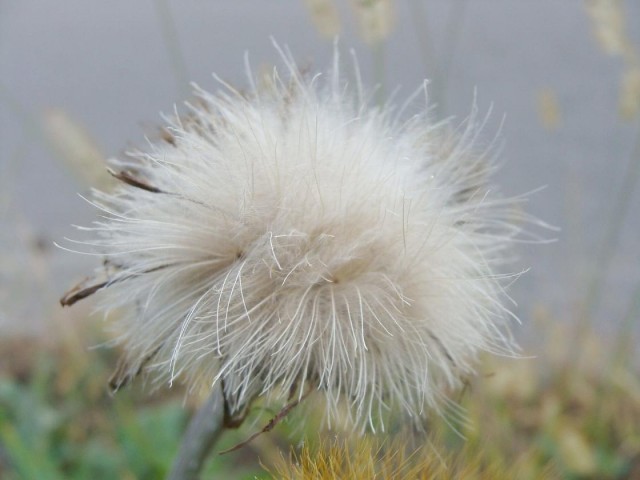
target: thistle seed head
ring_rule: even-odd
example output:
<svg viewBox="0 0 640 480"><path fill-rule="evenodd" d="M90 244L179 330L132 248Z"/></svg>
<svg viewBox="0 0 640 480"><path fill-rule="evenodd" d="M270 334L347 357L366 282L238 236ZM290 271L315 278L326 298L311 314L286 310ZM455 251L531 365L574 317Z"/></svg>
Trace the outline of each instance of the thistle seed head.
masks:
<svg viewBox="0 0 640 480"><path fill-rule="evenodd" d="M489 153L474 151L477 128L472 117L461 131L430 121L426 109L407 120L389 107L376 108L368 104L359 84L352 91L339 76L337 58L330 74L311 77L301 74L287 53L283 55L287 75L275 73L267 87L252 87L247 94L224 84L214 95L196 87L197 102L190 105L188 115L170 117L160 139L112 163L113 175L122 182L114 192L95 192L94 201L102 216L90 229L92 252L104 256L108 270L106 279L73 291L61 301L67 305L100 289L102 308L127 307L118 323L126 361L115 386L143 370L169 382L180 377L194 385L223 383L225 397L231 412L240 412L257 397L269 394L284 397L309 385L325 394L330 419L341 400L347 401L354 426L379 425L380 414L396 409L417 417L441 402L444 390L459 385L461 377L472 372L474 360L480 351L510 352L513 346L505 328L504 279L499 273L518 228L509 215L511 202L498 198L485 182L493 167Z"/></svg>

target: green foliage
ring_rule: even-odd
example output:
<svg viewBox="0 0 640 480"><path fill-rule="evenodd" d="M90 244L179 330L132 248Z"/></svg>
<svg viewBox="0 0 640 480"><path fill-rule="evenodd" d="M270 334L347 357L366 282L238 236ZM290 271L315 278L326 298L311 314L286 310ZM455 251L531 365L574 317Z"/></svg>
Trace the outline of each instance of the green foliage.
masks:
<svg viewBox="0 0 640 480"><path fill-rule="evenodd" d="M409 453L404 455L408 472L439 471L435 457L447 459L469 478L501 478L497 472L519 472L517 479L555 478L550 473L568 479L590 478L625 479L640 473L640 380L630 361L607 363L608 355L599 340L584 334L581 364L559 354L554 345L566 345L573 334L546 325L548 352L537 352L537 360L484 360L479 377L473 380L460 398L463 414L449 407L441 418L431 415L426 438L396 428ZM107 379L116 359L107 348L86 352L73 344L52 348L30 341L4 341L0 356L0 477L4 479L157 479L165 476L176 453L191 408L197 403L197 396L186 396L181 389L143 390L144 379L113 396L107 392ZM339 457L345 461L330 468L375 468L367 451L378 445L369 438L348 438L354 454L346 456L326 439L347 436L343 432L322 433L319 418L310 403L288 417L273 430L232 454L218 455L220 451L236 445L264 426L275 412L257 406L240 429L226 431L204 469L203 478L257 479L270 478L261 465L278 473L277 478L300 478L310 471L329 472L325 466L313 462L330 462ZM282 459L291 446L304 445L291 451L296 463L287 468ZM381 458L394 465L387 448ZM386 441L394 435L390 433L376 440ZM410 455L415 447L423 454ZM424 451L434 453L427 459Z"/></svg>
<svg viewBox="0 0 640 480"><path fill-rule="evenodd" d="M97 355L93 364L86 357L78 364L79 356L76 352L44 349L38 356L25 379L5 374L0 380L0 437L3 454L0 472L8 478L30 479L105 478L158 478L164 475L177 445L187 414L174 399L154 405L146 405L140 400L142 396L136 392L126 392L113 398L109 396L104 382L106 377L105 360Z"/></svg>
<svg viewBox="0 0 640 480"><path fill-rule="evenodd" d="M108 378L117 361L112 351L103 348L86 352L74 342L52 348L37 340L5 340L0 346L0 478L10 480L115 479L163 479L169 470L184 431L194 396L186 396L182 388L162 389L154 392L144 386L144 379L114 395L108 392ZM240 429L227 431L204 469L203 478L255 479L265 475L260 465L261 458L275 457L285 445L279 436L264 436L236 453L220 456L217 452L238 444L265 423L273 412L257 410L253 415L255 422L249 422ZM280 433L290 434L286 420L280 427ZM86 334L80 344L90 343L91 334Z"/></svg>

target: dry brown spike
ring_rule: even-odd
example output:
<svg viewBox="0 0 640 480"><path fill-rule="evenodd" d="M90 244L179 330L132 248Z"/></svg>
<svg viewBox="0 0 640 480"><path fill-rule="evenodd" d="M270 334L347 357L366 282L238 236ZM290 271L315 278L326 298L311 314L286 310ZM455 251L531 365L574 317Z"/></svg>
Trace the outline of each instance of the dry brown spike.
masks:
<svg viewBox="0 0 640 480"><path fill-rule="evenodd" d="M78 301L90 296L99 290L105 287L110 282L107 280L95 283L95 279L85 279L85 280L76 285L62 296L59 303L64 307L73 305ZM93 283L90 281L93 280Z"/></svg>
<svg viewBox="0 0 640 480"><path fill-rule="evenodd" d="M147 364L153 359L163 345L159 345L148 355L144 359L135 372L131 372L128 362L124 359L120 359L116 368L110 377L108 383L110 391L113 394L117 393L121 388L126 386L139 375Z"/></svg>
<svg viewBox="0 0 640 480"><path fill-rule="evenodd" d="M171 266L173 265L163 265L138 273L132 273L128 275L123 275L118 277L110 278L101 281L91 278L87 278L75 286L63 295L60 300L60 303L63 307L72 305L79 301L92 295L103 288L105 288L112 284L120 282L131 278L135 276L155 272Z"/></svg>
<svg viewBox="0 0 640 480"><path fill-rule="evenodd" d="M168 193L154 186L153 186L146 182L135 177L130 173L126 171L121 171L117 172L107 167L108 172L115 178L131 186L154 193Z"/></svg>
<svg viewBox="0 0 640 480"><path fill-rule="evenodd" d="M300 403L307 398L314 389L310 388L307 392L303 394L300 398L287 404L260 430L251 435L248 439L226 450L219 452L219 455L227 454L240 449L248 444L262 434L270 431L288 415L292 409L296 407Z"/></svg>
<svg viewBox="0 0 640 480"><path fill-rule="evenodd" d="M171 131L170 131L166 128L161 128L160 131L160 138L167 143L175 147L176 145L176 141L175 137Z"/></svg>

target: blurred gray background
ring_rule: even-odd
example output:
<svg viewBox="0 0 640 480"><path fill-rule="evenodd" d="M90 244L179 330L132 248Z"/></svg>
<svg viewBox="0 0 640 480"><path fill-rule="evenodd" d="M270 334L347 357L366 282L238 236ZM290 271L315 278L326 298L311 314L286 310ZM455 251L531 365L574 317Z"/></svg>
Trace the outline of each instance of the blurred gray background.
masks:
<svg viewBox="0 0 640 480"><path fill-rule="evenodd" d="M387 93L400 85L400 101L429 77L439 116L452 116L461 122L470 111L475 88L480 113L493 112L484 133L486 142L491 141L504 117L502 167L495 181L508 196L547 187L529 197L528 212L563 229L559 232L536 232L559 241L546 245L522 245L520 267L531 269L511 289L519 315L527 326L533 317L543 315L561 323L580 320L594 269L598 269L598 295L592 307L598 328L609 332L631 314L632 299L640 281L640 194L631 193L621 232L609 240L604 257L602 244L620 215L615 199L629 175L634 146L639 137L638 116L624 120L620 111L621 84L633 55L607 50L606 38L598 40L596 25L582 0L399 0L392 4L395 17L389 38L376 48L366 44L358 26L358 14L349 3L336 2L342 53L355 48L368 87L382 80ZM64 159L65 153L46 134L54 120L78 125L95 144L86 156L115 156L154 133L162 112L169 112L188 97L190 79L207 89L217 89L212 72L239 86L246 85L242 56L248 51L254 70L280 63L269 37L289 46L298 63L323 69L330 64L333 43L316 28L310 5L298 0L170 1L0 0L0 332L46 332L53 318L64 318L56 299L98 262L56 249L52 242L74 234L70 224L88 225L96 212L76 194L89 189ZM640 1L621 2L623 15L608 20L633 46L640 47ZM383 51L384 79L376 74L376 49ZM534 329L528 327L518 333L525 341L533 336Z"/></svg>

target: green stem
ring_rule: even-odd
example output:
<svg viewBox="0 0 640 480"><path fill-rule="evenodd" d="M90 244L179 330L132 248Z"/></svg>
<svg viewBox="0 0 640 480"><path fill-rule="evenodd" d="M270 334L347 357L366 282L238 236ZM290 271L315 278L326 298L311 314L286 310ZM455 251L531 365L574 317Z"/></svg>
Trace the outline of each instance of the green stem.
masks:
<svg viewBox="0 0 640 480"><path fill-rule="evenodd" d="M409 2L412 9L411 15L414 28L422 55L420 57L422 61L427 77L435 77L438 70L438 66L435 57L432 40L429 34L429 29L427 16L423 6L423 0L413 0Z"/></svg>
<svg viewBox="0 0 640 480"><path fill-rule="evenodd" d="M179 451L167 480L194 480L198 478L207 457L224 429L224 398L220 381L214 387L209 397L192 418L182 441Z"/></svg>
<svg viewBox="0 0 640 480"><path fill-rule="evenodd" d="M412 19L422 54L421 58L427 76L432 82L429 90L435 112L436 118L444 118L446 114L446 97L449 74L454 61L456 51L458 46L467 0L455 0L449 10L445 26L443 49L442 54L437 58L432 40L429 35L428 19L422 0L413 0L409 2L412 9Z"/></svg>
<svg viewBox="0 0 640 480"><path fill-rule="evenodd" d="M162 33L172 66L172 68L178 88L181 94L185 96L189 94L189 76L186 63L180 43L174 20L167 0L156 0L155 3L158 16L161 25Z"/></svg>
<svg viewBox="0 0 640 480"><path fill-rule="evenodd" d="M623 179L623 183L615 202L613 211L610 216L605 235L600 252L595 261L591 275L591 279L588 285L584 312L589 326L592 322L594 310L598 305L603 293L603 283L607 276L616 248L626 215L629 209L632 197L640 175L640 129L639 129L629 163Z"/></svg>
<svg viewBox="0 0 640 480"><path fill-rule="evenodd" d="M446 115L446 97L449 75L452 67L459 43L465 11L467 4L467 0L457 0L452 2L447 18L444 35L443 51L439 62L440 68L437 72L438 76L438 85L440 89L440 105L439 109L442 116Z"/></svg>
<svg viewBox="0 0 640 480"><path fill-rule="evenodd" d="M429 24L427 15L423 4L423 0L413 0L409 2L413 10L411 15L415 31L418 38L419 47L422 52L421 58L426 76L431 82L428 87L430 107L433 108L436 119L442 118L441 112L442 90L440 83L440 67L439 63L436 59L433 42L429 34Z"/></svg>
<svg viewBox="0 0 640 480"><path fill-rule="evenodd" d="M614 355L611 364L611 369L615 369L622 365L627 358L626 356L633 352L631 348L633 336L633 328L640 316L640 282L638 282L631 298L630 304L621 326L618 332L616 340L614 344ZM632 358L631 360L636 360Z"/></svg>
<svg viewBox="0 0 640 480"><path fill-rule="evenodd" d="M373 53L373 60L374 78L378 86L376 93L376 102L378 106L382 108L386 99L386 91L385 87L386 83L385 60L384 41L380 41L372 47Z"/></svg>

